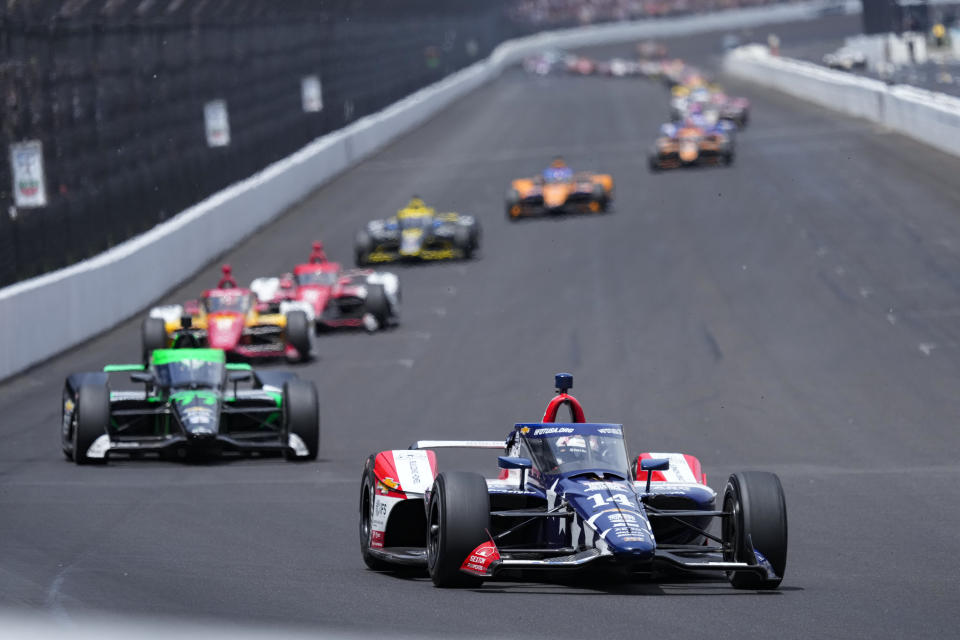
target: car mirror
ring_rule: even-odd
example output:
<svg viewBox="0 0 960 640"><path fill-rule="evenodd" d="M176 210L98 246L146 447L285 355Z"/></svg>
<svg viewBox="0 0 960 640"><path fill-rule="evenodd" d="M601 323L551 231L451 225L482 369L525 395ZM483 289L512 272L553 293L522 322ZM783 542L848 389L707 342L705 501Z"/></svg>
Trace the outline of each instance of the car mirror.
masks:
<svg viewBox="0 0 960 640"><path fill-rule="evenodd" d="M528 469L532 467L532 461L528 458L508 456L498 456L498 467L502 469Z"/></svg>
<svg viewBox="0 0 960 640"><path fill-rule="evenodd" d="M669 459L665 458L659 459L650 458L641 460L641 470L646 471L664 471L669 469Z"/></svg>
<svg viewBox="0 0 960 640"><path fill-rule="evenodd" d="M235 383L243 381L248 381L252 379L252 375L251 371L247 370L234 370L227 373L229 381Z"/></svg>
<svg viewBox="0 0 960 640"><path fill-rule="evenodd" d="M528 458L509 456L498 456L498 467L502 469L520 469L519 491L525 490L525 481L527 469L532 468L532 461Z"/></svg>
<svg viewBox="0 0 960 640"><path fill-rule="evenodd" d="M130 381L142 383L149 385L155 383L155 379L152 373L145 371L139 371L130 373Z"/></svg>
<svg viewBox="0 0 960 640"><path fill-rule="evenodd" d="M651 458L641 460L639 468L647 473L645 493L649 494L652 475L652 471L665 471L669 469L670 463L669 458Z"/></svg>

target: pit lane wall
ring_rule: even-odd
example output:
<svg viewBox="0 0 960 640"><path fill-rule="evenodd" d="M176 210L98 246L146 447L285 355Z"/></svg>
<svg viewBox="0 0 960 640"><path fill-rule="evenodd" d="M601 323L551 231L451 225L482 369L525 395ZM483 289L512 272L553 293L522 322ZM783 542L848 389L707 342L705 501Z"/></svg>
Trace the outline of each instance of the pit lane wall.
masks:
<svg viewBox="0 0 960 640"><path fill-rule="evenodd" d="M331 179L419 125L457 99L469 93L527 55L552 47L567 48L703 33L816 18L832 0L818 0L674 18L610 24L547 32L506 42L495 49L491 56L343 129L319 138L290 156L192 206L166 222L95 257L60 270L0 289L0 381L93 337L137 313L210 262ZM848 4L848 11L857 11L858 2Z"/></svg>
<svg viewBox="0 0 960 640"><path fill-rule="evenodd" d="M841 71L831 70L812 63L771 55L767 47L760 45L749 45L730 52L724 57L724 71L731 76L776 89L784 93L854 116L864 118L952 155L960 155L960 98L904 85L893 85Z"/></svg>

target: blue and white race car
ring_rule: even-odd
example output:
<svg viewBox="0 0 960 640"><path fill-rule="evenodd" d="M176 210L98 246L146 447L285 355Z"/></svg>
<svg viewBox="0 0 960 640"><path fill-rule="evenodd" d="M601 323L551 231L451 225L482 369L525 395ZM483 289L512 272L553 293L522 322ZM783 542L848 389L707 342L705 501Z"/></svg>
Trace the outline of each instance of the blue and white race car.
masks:
<svg viewBox="0 0 960 640"><path fill-rule="evenodd" d="M557 394L549 404L540 423L517 423L504 441L419 441L406 450L382 451L369 457L364 469L360 499L360 547L366 566L376 570L406 566L424 566L437 587L478 587L485 579L507 577L521 570L528 579L530 570L565 571L592 568L656 579L677 572L725 572L734 588L771 589L778 587L784 574L787 549L786 503L778 476L764 472L738 472L729 478L719 505L695 456L676 453L644 453L629 462L621 424L587 423L581 405L566 392L573 386L570 374L556 375ZM501 449L499 477L491 479L463 471L438 472L436 448ZM571 413L570 422L556 422L558 410L565 405ZM714 520L720 521L719 533L710 529Z"/></svg>

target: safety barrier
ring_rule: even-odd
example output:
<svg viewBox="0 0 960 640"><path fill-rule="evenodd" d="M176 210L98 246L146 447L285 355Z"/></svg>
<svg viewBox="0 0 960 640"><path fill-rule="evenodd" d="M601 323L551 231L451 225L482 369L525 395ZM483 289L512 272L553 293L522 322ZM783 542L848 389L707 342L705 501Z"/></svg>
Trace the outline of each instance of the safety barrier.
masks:
<svg viewBox="0 0 960 640"><path fill-rule="evenodd" d="M495 49L491 56L344 128L320 138L290 156L200 202L150 230L95 257L63 269L0 289L0 315L3 319L3 330L0 334L0 381L100 333L132 316L206 265L211 257L223 253L321 185L420 124L458 98L469 93L527 55L551 46L567 48L621 42L654 37L661 38L814 18L825 3L818 1L727 11L721 13L603 25L548 32L506 42Z"/></svg>
<svg viewBox="0 0 960 640"><path fill-rule="evenodd" d="M773 88L788 94L850 115L867 119L925 144L954 155L960 155L960 98L904 85L891 85L845 72L832 70L807 62L773 56L765 46L751 45L731 51L724 59L724 72L741 79Z"/></svg>

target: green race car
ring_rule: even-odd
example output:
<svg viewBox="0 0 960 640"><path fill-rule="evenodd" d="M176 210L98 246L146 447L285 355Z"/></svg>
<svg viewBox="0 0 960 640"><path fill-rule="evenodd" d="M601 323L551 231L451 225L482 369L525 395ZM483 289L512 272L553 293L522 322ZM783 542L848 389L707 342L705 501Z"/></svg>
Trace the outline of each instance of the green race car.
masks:
<svg viewBox="0 0 960 640"><path fill-rule="evenodd" d="M223 350L180 348L153 350L148 364L108 365L100 372L72 374L66 379L63 392L61 435L64 455L78 464L102 463L116 453L136 455L151 452L183 458L190 454L219 454L225 452L282 452L288 460L315 460L319 444L319 405L315 386L291 373L255 371L247 364L227 364ZM115 390L110 383L111 374L127 373L132 382L144 384L144 389Z"/></svg>

